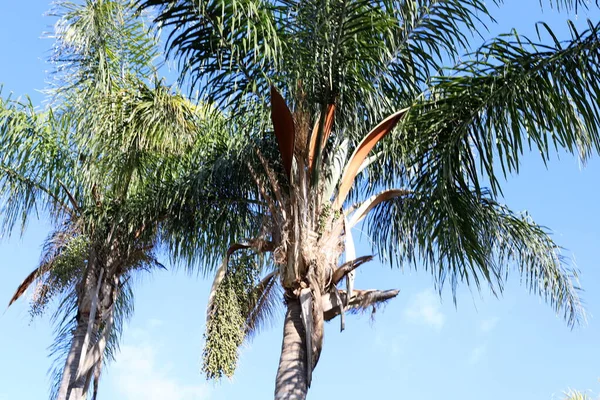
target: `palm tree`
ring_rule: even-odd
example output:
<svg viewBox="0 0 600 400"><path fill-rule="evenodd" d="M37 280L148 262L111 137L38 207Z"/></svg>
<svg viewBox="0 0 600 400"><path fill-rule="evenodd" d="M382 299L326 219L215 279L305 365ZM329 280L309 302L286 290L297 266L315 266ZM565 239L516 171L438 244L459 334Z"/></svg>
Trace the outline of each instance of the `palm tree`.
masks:
<svg viewBox="0 0 600 400"><path fill-rule="evenodd" d="M322 348L324 321L340 316L343 330L345 312L371 308L398 295L396 290L356 290L353 271L373 256L356 254L351 230L361 222L373 241L373 251L393 266L407 265L430 270L440 290L443 284L489 285L496 294L501 291L509 269L516 269L529 290L543 298L573 326L583 317L574 270L566 265L548 232L525 215L513 212L501 203L501 177L517 171L527 145L546 159L558 147L585 158L599 150L599 25L589 21L589 28L579 31L570 22L571 38L561 43L544 23L537 29L550 43L537 43L513 32L490 40L474 50L469 41L493 15L481 0L301 0L266 1L262 0L140 0L142 9L152 8L158 25L168 33L168 50L179 59L182 72L205 101L215 104L226 117L229 136L189 168L190 176L163 189L175 206L162 227L176 256L205 261L204 270L210 272L219 253L224 256L210 293L203 370L212 378L233 373L243 338L255 333L279 301L278 288L282 290L285 309L284 335L275 391L275 399L304 399ZM582 1L558 1L550 4L568 10L586 6Z"/></svg>
<svg viewBox="0 0 600 400"><path fill-rule="evenodd" d="M65 2L58 5L61 16L56 27L56 45L53 59L56 63L56 84L51 88L52 108L39 113L29 104L7 98L0 101L0 192L2 196L3 231L9 233L19 221L23 228L35 210L45 210L55 227L45 244L40 264L19 286L10 303L15 301L34 283L31 315L42 314L50 303L55 302L56 341L50 349L56 358L51 397L60 400L87 399L88 392L95 400L103 365L115 355L124 320L132 314L132 294L131 279L137 274L163 266L157 260L155 252L162 239L158 227L170 207L168 202L148 198L162 182L167 182L180 173L180 167L196 145L202 141L203 119L209 109L194 105L155 77L156 41L128 3L116 0L91 0L79 5Z"/></svg>

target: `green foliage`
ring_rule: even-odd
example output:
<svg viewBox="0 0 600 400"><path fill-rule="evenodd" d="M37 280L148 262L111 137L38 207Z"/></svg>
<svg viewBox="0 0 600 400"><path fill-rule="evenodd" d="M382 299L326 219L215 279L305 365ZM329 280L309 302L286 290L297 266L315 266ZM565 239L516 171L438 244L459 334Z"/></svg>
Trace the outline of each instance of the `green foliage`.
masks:
<svg viewBox="0 0 600 400"><path fill-rule="evenodd" d="M103 263L111 257L121 262L113 271L120 288L115 306L115 326L106 353L109 359L116 349L123 322L132 312L129 280L136 271L160 267L153 250L162 245L174 260L210 273L232 243L264 236L274 222L260 192L275 194L267 178L274 178L284 191L290 188L271 129L267 95L272 84L281 91L300 126L298 141L306 139L320 112L330 102L336 105L334 129L322 153L331 170L314 169L328 196L333 195L347 156L372 127L394 110L409 108L400 126L374 149L377 153L352 189L348 203L364 200L381 189L403 187L411 194L380 203L365 221L376 250L393 265L409 264L430 270L439 288L445 283L487 284L500 293L511 266L521 274L525 286L548 301L572 325L582 318L575 272L563 261L548 231L527 217L502 206L500 178L518 170L521 156L527 147L537 149L545 161L557 147L587 158L600 149L598 98L600 91L599 24L579 33L571 24L571 39L563 44L546 25L539 26L554 44L545 46L514 34L494 38L473 52L470 42L494 19L483 0L204 0L139 0L142 9L156 7L156 23L168 30L167 47L179 60L184 77L189 77L202 102L197 106L156 77L156 30L146 27L146 14L137 12L124 0L87 0L81 4L59 1L51 108L40 113L27 103L0 98L0 190L3 233L9 233L18 222L23 228L37 209L50 212L58 236L64 231L65 238L49 249L41 270L47 284L40 296L40 312L55 292L63 295L55 318L57 341L51 350L60 358L68 350L78 310L78 299L91 290L81 285L90 247ZM206 329L203 370L210 379L233 375L240 346L272 313L278 286L278 269L259 282L260 267L253 257L234 255L224 280L218 286ZM317 224L322 233L327 217L341 218L353 205L343 210L323 209ZM569 9L585 6L584 0L550 1L551 6ZM94 338L108 326L99 322ZM265 167L257 155L257 148L267 162Z"/></svg>
<svg viewBox="0 0 600 400"><path fill-rule="evenodd" d="M23 228L31 216L49 217L54 229L47 241L39 268L34 275L39 283L32 305L32 315L40 315L55 298L55 341L50 350L55 359L53 396L57 395L67 355L72 348L74 327L89 314L80 309L96 290L85 278L103 269L105 283L99 311L91 333L91 345L102 337L107 339L104 352L93 371L99 374L103 363L114 357L124 322L133 311L130 281L137 273L163 267L156 259L155 248L166 241L158 227L173 207L168 197L154 197L157 188L181 178L190 154L199 155L194 149L205 143L204 129L212 125L207 121L212 114L211 108L194 104L155 76L156 38L129 2L117 0L89 0L82 3L57 2L56 44L51 60L54 67L50 106L41 113L29 103L0 98L0 204L2 233L10 233L19 222Z"/></svg>
<svg viewBox="0 0 600 400"><path fill-rule="evenodd" d="M187 0L139 0L142 9L151 8L157 12L156 22L170 29L166 47L181 61L182 75L191 78L202 98L214 102L223 113L227 138L203 154L202 162L189 163L193 172L173 185L175 218L165 223L165 236L170 236L172 253L187 259L218 260L230 243L259 236L262 222L269 216L247 166L264 175L252 152L258 147L277 174L282 188L289 184L282 171L268 122L268 85L275 85L284 96L300 128L310 130L325 104L336 103L334 128L322 154L333 170L338 159L344 160L366 133L394 110L409 108L399 127L375 147L376 154L353 187L345 210L383 189L404 188L411 195L383 202L364 220L375 250L393 266L409 265L430 270L439 289L448 282L454 291L460 282L476 286L489 285L495 293L501 292L510 267L522 275L525 286L544 298L572 325L583 319L575 271L562 257L548 230L502 204L501 179L518 170L524 151L534 149L545 161L560 147L585 159L600 150L599 127L600 67L598 25L590 23L588 29L578 32L570 21L571 38L561 43L547 25L539 24L537 42L512 33L489 40L476 50L472 46L472 37L481 37L493 17L487 3L478 0L352 1L343 0L269 1L212 0L199 3ZM570 11L588 7L584 0L541 2ZM334 192L337 174L324 170L322 180ZM323 210L316 227L322 232L327 209ZM214 265L209 262L202 270L210 271Z"/></svg>
<svg viewBox="0 0 600 400"><path fill-rule="evenodd" d="M32 317L40 316L45 310L50 300L57 295L65 293L68 290L73 290L74 286L80 277L84 274L86 262L89 255L89 239L82 235L67 238L65 232L55 232L46 243L46 251L40 269L44 271L42 276L38 277L38 286L36 287L33 300L31 304L30 313ZM66 243L60 243L65 240L66 238Z"/></svg>

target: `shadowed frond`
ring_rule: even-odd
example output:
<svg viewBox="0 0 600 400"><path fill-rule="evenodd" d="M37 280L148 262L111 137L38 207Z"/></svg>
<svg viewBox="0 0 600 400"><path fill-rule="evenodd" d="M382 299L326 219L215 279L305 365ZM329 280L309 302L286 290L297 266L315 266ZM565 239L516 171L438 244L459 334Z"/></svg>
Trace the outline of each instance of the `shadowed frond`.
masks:
<svg viewBox="0 0 600 400"><path fill-rule="evenodd" d="M281 307L281 292L278 280L278 271L273 271L265 277L255 286L250 295L250 301L248 305L248 314L246 315L245 330L246 338L252 338L262 330L266 324L273 321Z"/></svg>
<svg viewBox="0 0 600 400"><path fill-rule="evenodd" d="M295 127L292 115L285 101L273 85L270 90L271 94L271 117L273 124L274 131L278 144L284 168L289 177L291 173L294 152L295 132Z"/></svg>
<svg viewBox="0 0 600 400"><path fill-rule="evenodd" d="M455 182L465 188L472 185L479 191L481 174L489 181L494 194L500 191L499 176L518 171L521 156L527 148L535 148L545 162L555 149L562 148L585 159L600 148L597 132L600 125L599 93L600 89L600 45L599 26L589 22L589 29L578 33L571 23L572 41L565 43L559 42L547 25L540 25L540 32L545 31L554 41L552 45L537 44L515 34L501 37L488 43L472 55L473 59L455 67L451 76L437 78L430 91L428 99L412 107L404 126L395 137L387 155L394 158L393 153L406 155L402 164L412 167L417 189L442 190L445 185ZM497 163L501 168L501 173L497 172Z"/></svg>

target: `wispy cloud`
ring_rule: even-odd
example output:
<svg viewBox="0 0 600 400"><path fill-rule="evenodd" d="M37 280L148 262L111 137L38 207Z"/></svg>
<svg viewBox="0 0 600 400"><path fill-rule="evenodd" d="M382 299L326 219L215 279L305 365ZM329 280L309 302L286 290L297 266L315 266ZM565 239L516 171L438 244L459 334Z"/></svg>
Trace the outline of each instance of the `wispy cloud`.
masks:
<svg viewBox="0 0 600 400"><path fill-rule="evenodd" d="M415 323L425 324L438 330L442 328L445 322L445 317L441 310L441 306L439 298L430 288L417 294L411 299L405 312L405 315L407 319Z"/></svg>
<svg viewBox="0 0 600 400"><path fill-rule="evenodd" d="M155 328L163 325L163 321L159 319L155 318L150 318L147 323L150 328Z"/></svg>
<svg viewBox="0 0 600 400"><path fill-rule="evenodd" d="M487 346L485 345L480 345L476 347L471 351L471 352L468 360L469 364L474 365L479 363L485 355L487 351Z"/></svg>
<svg viewBox="0 0 600 400"><path fill-rule="evenodd" d="M128 400L205 400L209 398L209 386L200 384L188 384L180 379L167 367L163 367L157 360L159 347L147 338L134 345L123 345L114 365L115 374L113 380L116 390L120 395L119 399Z"/></svg>
<svg viewBox="0 0 600 400"><path fill-rule="evenodd" d="M486 334L494 330L497 325L499 321L499 317L493 317L482 320L479 325L479 331L484 334Z"/></svg>

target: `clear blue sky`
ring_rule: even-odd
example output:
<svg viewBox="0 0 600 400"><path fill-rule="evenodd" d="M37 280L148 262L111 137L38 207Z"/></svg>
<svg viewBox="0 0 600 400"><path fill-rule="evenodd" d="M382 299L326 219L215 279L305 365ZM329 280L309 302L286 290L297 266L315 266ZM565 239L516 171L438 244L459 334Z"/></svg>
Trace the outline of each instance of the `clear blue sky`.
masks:
<svg viewBox="0 0 600 400"><path fill-rule="evenodd" d="M505 186L505 201L512 209L529 211L536 221L553 229L556 241L566 249L563 254L573 258L580 269L589 323L572 331L540 299L528 294L514 274L500 300L485 291L480 294L463 287L459 290L456 309L447 290L440 300L432 290L432 279L424 272L390 270L376 262L361 267L357 275L357 288L399 288L402 292L370 321L369 315L349 317L344 334L339 332L339 322L327 324L324 349L309 395L309 399L399 398L481 400L546 400L562 398L564 389L576 388L600 394L600 323L596 315L600 315L600 268L600 217L598 210L600 160L592 160L584 169L570 156L554 157L547 168L533 155L525 159L520 176L511 176ZM101 382L99 399L148 400L254 399L271 397L281 343L282 318L243 349L236 377L214 385L199 375L208 281L181 273L160 271L151 277L145 277L136 284L136 312L123 337L122 352L106 372ZM48 67L45 61L53 41L40 38L54 20L42 16L49 6L48 1L30 1L4 1L0 6L0 83L4 84L3 94L31 95L35 104L41 104L43 96L35 90L43 89ZM47 371L51 364L47 349L53 339L48 317L30 322L27 303L22 300L0 315L0 400L36 400L45 398L49 387ZM23 238L16 234L0 241L0 304L6 304L18 284L36 266L48 227L42 222L31 223ZM535 21L545 20L565 39L567 16L582 24L587 17L597 21L600 17L598 9L569 16L547 9L542 13L537 0L509 0L495 13L499 24L491 27L490 35L512 29L533 35ZM358 247L366 252L367 237Z"/></svg>

